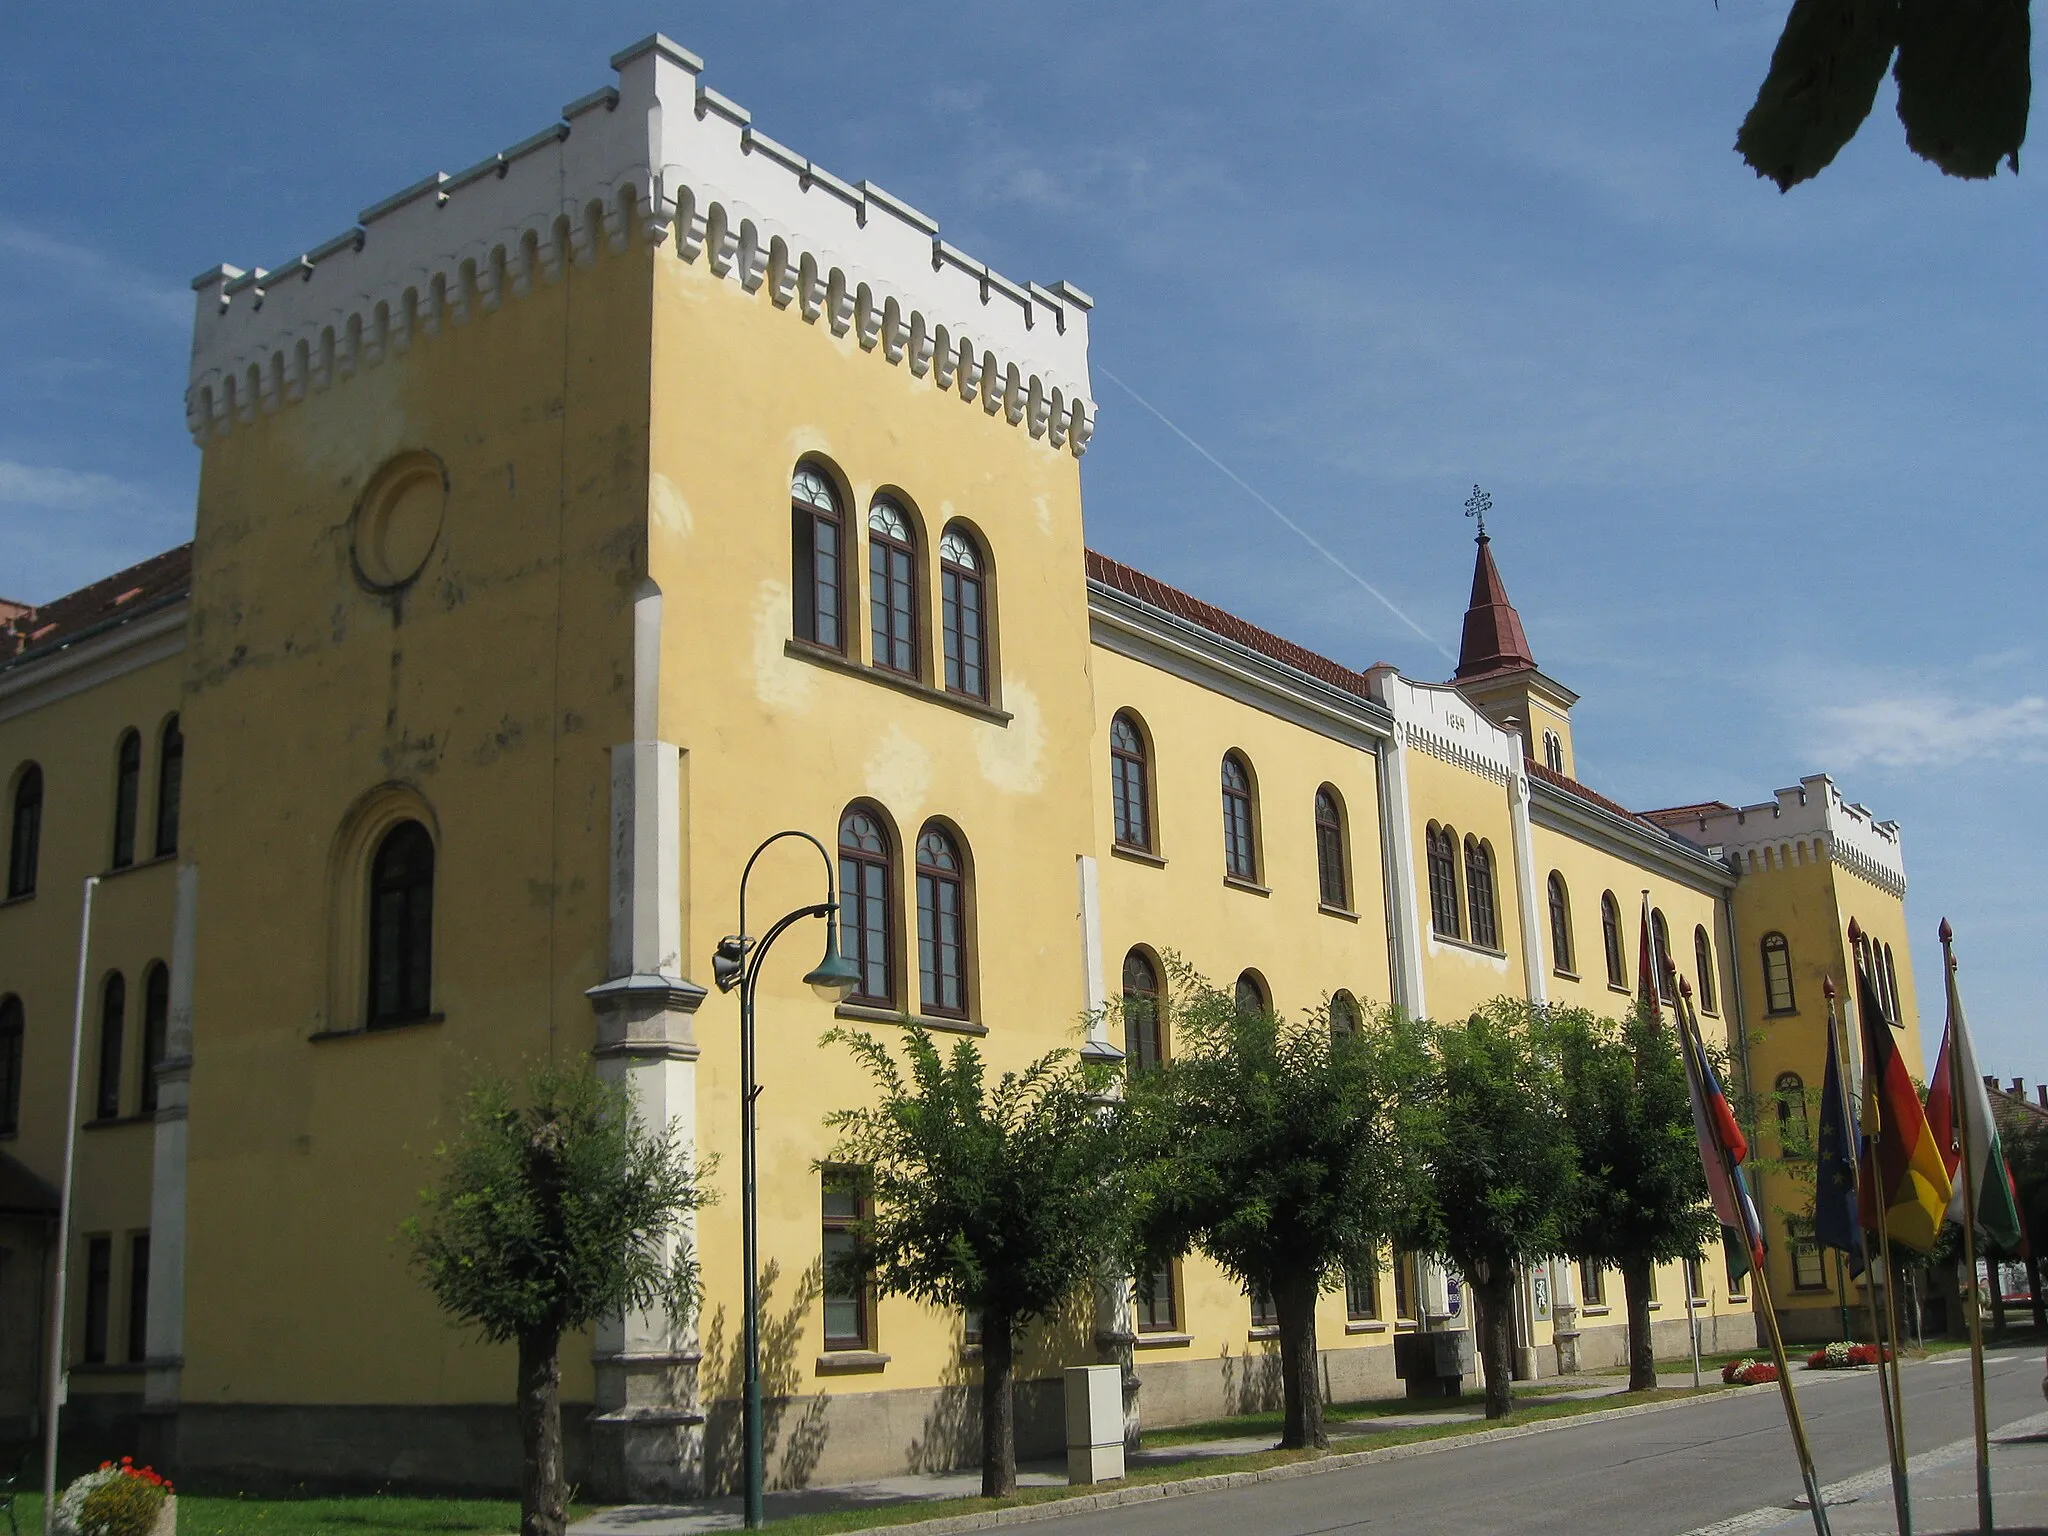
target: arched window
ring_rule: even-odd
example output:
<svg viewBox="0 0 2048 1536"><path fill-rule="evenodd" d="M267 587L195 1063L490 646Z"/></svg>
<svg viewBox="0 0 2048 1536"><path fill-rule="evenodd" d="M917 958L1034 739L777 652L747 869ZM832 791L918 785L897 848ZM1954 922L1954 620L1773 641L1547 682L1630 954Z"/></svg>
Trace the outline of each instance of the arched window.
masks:
<svg viewBox="0 0 2048 1536"><path fill-rule="evenodd" d="M1807 1101L1803 1081L1799 1074L1790 1071L1779 1074L1773 1086L1781 1156L1788 1158L1803 1158L1812 1154Z"/></svg>
<svg viewBox="0 0 2048 1536"><path fill-rule="evenodd" d="M1426 850L1433 931L1441 937L1460 938L1463 930L1457 890L1457 839L1452 829L1431 823L1426 830Z"/></svg>
<svg viewBox="0 0 2048 1536"><path fill-rule="evenodd" d="M1627 984L1624 950L1622 940L1619 907L1612 891L1602 892L1601 911L1605 960L1608 984L1624 989Z"/></svg>
<svg viewBox="0 0 2048 1536"><path fill-rule="evenodd" d="M369 909L369 973L367 1026L375 1028L416 1021L431 1016L431 968L435 851L431 836L420 822L406 819L384 834L372 861Z"/></svg>
<svg viewBox="0 0 2048 1536"><path fill-rule="evenodd" d="M1672 977L1675 964L1672 954L1667 920L1661 910L1653 908L1651 914L1651 926L1656 985L1658 998L1668 1004L1672 999Z"/></svg>
<svg viewBox="0 0 2048 1536"><path fill-rule="evenodd" d="M1552 771L1560 774L1564 773L1564 750L1561 736L1556 731L1544 730L1542 738L1543 751L1545 766Z"/></svg>
<svg viewBox="0 0 2048 1536"><path fill-rule="evenodd" d="M1346 990L1340 990L1331 997L1328 1012L1328 1022L1332 1036L1351 1034L1356 1034L1362 1026L1362 1011L1354 996Z"/></svg>
<svg viewBox="0 0 2048 1536"><path fill-rule="evenodd" d="M184 746L179 716L173 714L164 725L160 738L156 806L154 854L159 858L175 855L178 846Z"/></svg>
<svg viewBox="0 0 2048 1536"><path fill-rule="evenodd" d="M1237 1011L1242 1014L1263 1014L1271 1011L1271 998L1264 979L1254 970L1248 969L1240 973L1236 981L1234 991L1234 1001Z"/></svg>
<svg viewBox="0 0 2048 1536"><path fill-rule="evenodd" d="M1487 949L1500 949L1492 855L1489 844L1469 834L1464 841L1464 853L1471 942Z"/></svg>
<svg viewBox="0 0 2048 1536"><path fill-rule="evenodd" d="M928 825L918 839L916 867L921 1009L928 1014L965 1017L967 1012L966 966L968 913L965 861L953 836L942 826Z"/></svg>
<svg viewBox="0 0 2048 1536"><path fill-rule="evenodd" d="M972 535L958 524L947 526L940 539L941 621L945 689L984 701L988 698L987 654L987 612L984 557Z"/></svg>
<svg viewBox="0 0 2048 1536"><path fill-rule="evenodd" d="M1697 996L1700 1008L1707 1013L1714 1013L1717 1008L1715 966L1711 941L1704 925L1697 925L1695 929L1695 959L1697 978Z"/></svg>
<svg viewBox="0 0 2048 1536"><path fill-rule="evenodd" d="M792 478L793 627L796 637L839 651L845 651L846 569L844 559L844 527L838 496L830 480L814 466L800 463Z"/></svg>
<svg viewBox="0 0 2048 1536"><path fill-rule="evenodd" d="M1904 1028L1904 1022L1898 986L1894 954L1891 946L1886 942L1882 947L1884 982L1892 1020L1896 1027Z"/></svg>
<svg viewBox="0 0 2048 1536"><path fill-rule="evenodd" d="M877 498L868 514L870 563L871 661L879 667L912 677L918 677L917 560L914 535L906 512L891 501Z"/></svg>
<svg viewBox="0 0 2048 1536"><path fill-rule="evenodd" d="M25 1025L24 1008L18 996L10 995L0 999L0 1135L18 1132L23 1068Z"/></svg>
<svg viewBox="0 0 2048 1536"><path fill-rule="evenodd" d="M125 1015L125 979L117 970L109 975L104 983L99 1040L99 1054L94 1117L101 1120L117 1119L120 1114L120 1094Z"/></svg>
<svg viewBox="0 0 2048 1536"><path fill-rule="evenodd" d="M1149 1071L1165 1060L1165 1037L1160 979L1157 967L1142 950L1133 948L1125 957L1122 975L1122 999L1126 1062L1131 1072Z"/></svg>
<svg viewBox="0 0 2048 1536"><path fill-rule="evenodd" d="M1782 1014L1796 1011L1791 960L1788 941L1781 932L1766 933L1760 942L1765 986L1767 1012L1774 1014Z"/></svg>
<svg viewBox="0 0 2048 1536"><path fill-rule="evenodd" d="M1323 906L1349 910L1348 873L1342 813L1336 792L1327 784L1316 792L1314 806L1320 899Z"/></svg>
<svg viewBox="0 0 2048 1536"><path fill-rule="evenodd" d="M32 894L36 886L40 831L43 803L43 781L39 765L30 762L22 771L17 783L13 802L7 896L11 898Z"/></svg>
<svg viewBox="0 0 2048 1536"><path fill-rule="evenodd" d="M856 805L844 814L839 827L841 934L841 951L858 967L861 978L850 1000L876 1006L893 1006L894 988L891 907L893 889L891 840L877 815Z"/></svg>
<svg viewBox="0 0 2048 1536"><path fill-rule="evenodd" d="M142 748L139 733L131 729L122 734L117 749L117 771L111 868L123 868L135 862L142 762Z"/></svg>
<svg viewBox="0 0 2048 1536"><path fill-rule="evenodd" d="M1113 718L1110 734L1114 838L1119 845L1147 852L1153 851L1147 744L1141 728L1130 711L1121 711Z"/></svg>
<svg viewBox="0 0 2048 1536"><path fill-rule="evenodd" d="M1257 878L1257 857L1254 804L1249 771L1241 759L1233 752L1222 759L1221 776L1224 848L1227 875L1243 881L1254 882Z"/></svg>
<svg viewBox="0 0 2048 1536"><path fill-rule="evenodd" d="M1575 973L1568 891L1560 871L1552 871L1548 878L1548 894L1549 916L1554 969L1568 975Z"/></svg>
<svg viewBox="0 0 2048 1536"><path fill-rule="evenodd" d="M157 1073L165 1054L170 1000L170 976L166 965L156 961L145 973L145 988L139 1110L143 1113L154 1113L158 1107Z"/></svg>

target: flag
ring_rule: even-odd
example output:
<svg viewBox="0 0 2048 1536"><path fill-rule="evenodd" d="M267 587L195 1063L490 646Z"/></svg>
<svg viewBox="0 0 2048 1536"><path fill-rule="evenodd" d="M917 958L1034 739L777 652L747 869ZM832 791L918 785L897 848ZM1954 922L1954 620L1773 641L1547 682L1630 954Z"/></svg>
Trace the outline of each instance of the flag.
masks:
<svg viewBox="0 0 2048 1536"><path fill-rule="evenodd" d="M1652 932L1649 893L1645 891L1642 898L1637 981L1637 996L1652 1021L1661 1024L1660 996L1664 979L1661 974L1662 956L1658 955Z"/></svg>
<svg viewBox="0 0 2048 1536"><path fill-rule="evenodd" d="M1816 1155L1816 1186L1813 1232L1819 1246L1837 1249L1859 1262L1863 1254L1858 1226L1857 1169L1857 1143L1852 1127L1845 1084L1839 1061L1839 1044L1831 996L1827 1040L1828 1055L1823 1083Z"/></svg>
<svg viewBox="0 0 2048 1536"><path fill-rule="evenodd" d="M2018 1250L2022 1235L2012 1181L1987 1089L1978 1071L1952 964L1947 974L1947 1021L1936 1071L1925 1109L1929 1130L1953 1184L1945 1219L1960 1225L1968 1216L1990 1245L2007 1254ZM1959 1079L1963 1113L1960 1137L1953 1122L1952 1072ZM1956 1179L1964 1145L1969 1155L1968 1182Z"/></svg>
<svg viewBox="0 0 2048 1536"><path fill-rule="evenodd" d="M1865 1135L1859 1214L1866 1229L1877 1230L1880 1217L1891 1239L1923 1253L1933 1249L1952 1192L1948 1172L1909 1076L1870 973L1859 957L1857 967L1858 1011L1864 1049Z"/></svg>
<svg viewBox="0 0 2048 1536"><path fill-rule="evenodd" d="M1731 1282L1751 1268L1761 1271L1764 1255L1760 1221L1745 1182L1737 1171L1749 1148L1707 1057L1695 1023L1687 1018L1682 1003L1678 1009L1678 1032L1688 1079L1695 1130L1711 1203L1722 1226Z"/></svg>

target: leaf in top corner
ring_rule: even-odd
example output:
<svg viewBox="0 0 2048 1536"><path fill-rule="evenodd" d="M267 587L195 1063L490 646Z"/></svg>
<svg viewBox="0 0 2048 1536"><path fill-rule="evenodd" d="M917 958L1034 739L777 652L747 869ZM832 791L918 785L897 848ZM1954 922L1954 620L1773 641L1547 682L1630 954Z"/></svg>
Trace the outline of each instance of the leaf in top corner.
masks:
<svg viewBox="0 0 2048 1536"><path fill-rule="evenodd" d="M1911 149L1951 176L1983 180L1994 176L2002 159L2018 171L2018 153L2026 132L2031 95L2029 0L1901 0L1899 44L1894 73L1899 89L1898 111Z"/></svg>
<svg viewBox="0 0 2048 1536"><path fill-rule="evenodd" d="M1773 179L1782 191L1813 177L1833 160L1867 117L1899 36L1899 0L1795 0L1755 103L1738 132L1735 149L1759 175Z"/></svg>

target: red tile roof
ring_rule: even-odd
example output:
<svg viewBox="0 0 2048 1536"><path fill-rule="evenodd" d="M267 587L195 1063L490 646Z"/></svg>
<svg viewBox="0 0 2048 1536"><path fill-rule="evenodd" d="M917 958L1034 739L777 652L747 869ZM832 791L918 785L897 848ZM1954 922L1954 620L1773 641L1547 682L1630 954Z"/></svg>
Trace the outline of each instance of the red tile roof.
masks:
<svg viewBox="0 0 2048 1536"><path fill-rule="evenodd" d="M189 592L192 547L188 542L44 604L23 609L9 617L0 617L0 667L20 658L61 647L85 632L145 610Z"/></svg>
<svg viewBox="0 0 2048 1536"><path fill-rule="evenodd" d="M1645 818L1672 828L1688 823L1696 823L1703 816L1732 812L1736 808L1726 803L1716 800L1652 810L1641 813Z"/></svg>
<svg viewBox="0 0 2048 1536"><path fill-rule="evenodd" d="M1479 536L1472 591L1464 621L1460 655L1455 677L1462 682L1511 672L1533 670L1536 666L1521 620L1509 600L1490 550L1490 541L1483 532Z"/></svg>
<svg viewBox="0 0 2048 1536"><path fill-rule="evenodd" d="M1531 779L1550 785L1620 817L1633 821L1647 821L1646 817L1641 816L1574 779L1553 770L1532 758L1525 757L1525 767ZM1655 829L1661 832L1666 828L1659 826Z"/></svg>

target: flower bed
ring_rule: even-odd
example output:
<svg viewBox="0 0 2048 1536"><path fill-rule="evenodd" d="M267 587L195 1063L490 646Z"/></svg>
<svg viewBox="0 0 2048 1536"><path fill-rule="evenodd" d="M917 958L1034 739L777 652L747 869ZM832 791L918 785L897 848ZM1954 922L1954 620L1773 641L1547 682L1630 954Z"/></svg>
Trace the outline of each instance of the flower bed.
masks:
<svg viewBox="0 0 2048 1536"><path fill-rule="evenodd" d="M1849 1369L1874 1365L1890 1359L1890 1354L1879 1345L1836 1341L1808 1356L1807 1369Z"/></svg>
<svg viewBox="0 0 2048 1536"><path fill-rule="evenodd" d="M1738 1385L1752 1385L1779 1380L1776 1366L1769 1362L1761 1362L1751 1358L1745 1358L1723 1365L1722 1378L1725 1384Z"/></svg>
<svg viewBox="0 0 2048 1536"><path fill-rule="evenodd" d="M104 1461L98 1469L75 1480L61 1496L56 1510L55 1529L61 1536L168 1536L175 1530L175 1500L171 1483L149 1467L137 1467L125 1456L118 1464Z"/></svg>

